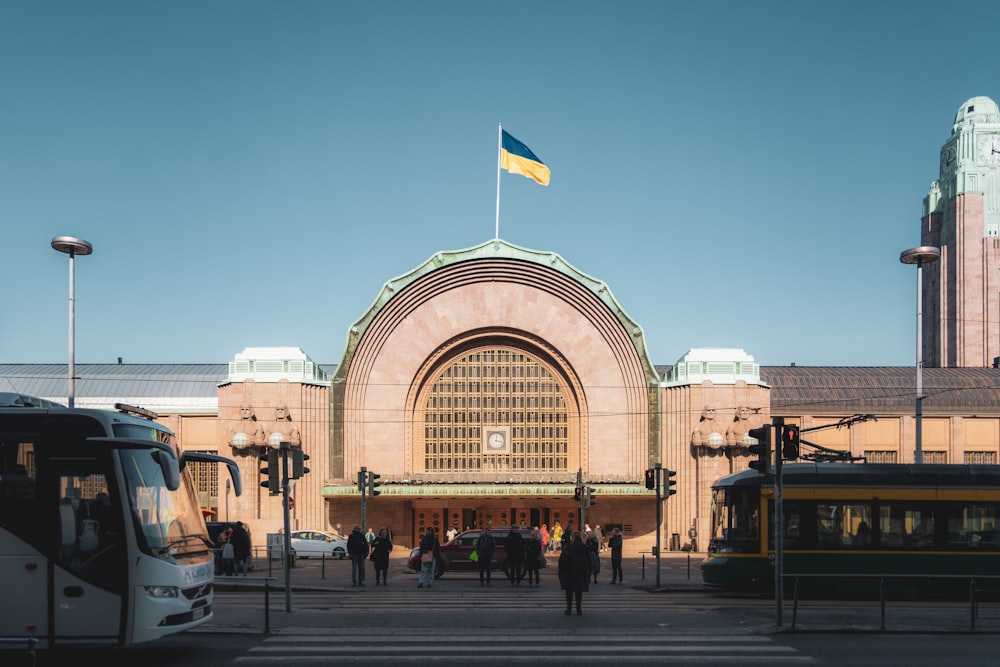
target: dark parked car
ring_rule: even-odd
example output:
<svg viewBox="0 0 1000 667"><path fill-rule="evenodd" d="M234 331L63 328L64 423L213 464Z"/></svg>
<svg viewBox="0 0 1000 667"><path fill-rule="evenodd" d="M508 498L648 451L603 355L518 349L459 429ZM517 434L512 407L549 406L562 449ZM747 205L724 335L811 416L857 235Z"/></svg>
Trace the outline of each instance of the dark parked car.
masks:
<svg viewBox="0 0 1000 667"><path fill-rule="evenodd" d="M441 578L447 571L462 572L479 572L479 563L471 560L470 556L481 533L481 529L472 529L458 534L454 540L441 545L435 578ZM494 572L502 570L506 561L505 540L510 528L491 528L491 532L496 542L496 550L491 561L491 567ZM407 562L407 568L418 573L421 566L419 548L414 548L411 552ZM529 528L517 528L517 532L521 534L525 541L533 531ZM545 568L547 565L544 554L541 557L541 568Z"/></svg>

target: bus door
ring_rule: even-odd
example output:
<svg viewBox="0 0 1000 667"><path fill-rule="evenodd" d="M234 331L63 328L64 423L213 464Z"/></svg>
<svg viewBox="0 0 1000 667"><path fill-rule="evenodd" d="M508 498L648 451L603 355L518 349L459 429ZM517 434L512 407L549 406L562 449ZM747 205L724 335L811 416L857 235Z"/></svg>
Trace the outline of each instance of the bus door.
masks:
<svg viewBox="0 0 1000 667"><path fill-rule="evenodd" d="M93 459L56 460L51 460L59 490L56 522L57 549L53 563L51 601L52 635L55 643L118 643L124 635L128 585L127 543L124 538L121 503L114 484L110 484L100 465ZM104 465L112 465L108 456Z"/></svg>

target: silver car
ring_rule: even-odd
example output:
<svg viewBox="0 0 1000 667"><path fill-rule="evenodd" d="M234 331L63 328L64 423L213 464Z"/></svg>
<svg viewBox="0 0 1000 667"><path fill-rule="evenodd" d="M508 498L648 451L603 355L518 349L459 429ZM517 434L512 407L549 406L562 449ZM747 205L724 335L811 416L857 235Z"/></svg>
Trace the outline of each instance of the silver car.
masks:
<svg viewBox="0 0 1000 667"><path fill-rule="evenodd" d="M322 557L340 559L347 558L347 538L336 534L324 531L312 530L301 530L290 532L290 546L292 554L297 558Z"/></svg>

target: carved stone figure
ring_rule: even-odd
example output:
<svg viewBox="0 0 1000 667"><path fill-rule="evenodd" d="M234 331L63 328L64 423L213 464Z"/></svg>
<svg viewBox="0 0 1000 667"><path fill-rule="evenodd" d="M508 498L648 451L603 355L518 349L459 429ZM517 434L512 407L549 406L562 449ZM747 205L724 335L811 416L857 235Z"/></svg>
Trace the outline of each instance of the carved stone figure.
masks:
<svg viewBox="0 0 1000 667"><path fill-rule="evenodd" d="M733 421L727 430L725 440L727 447L746 447L747 445L744 439L751 427L749 419L753 411L749 406L742 406L738 408Z"/></svg>
<svg viewBox="0 0 1000 667"><path fill-rule="evenodd" d="M287 441L294 447L301 447L301 442L300 435L297 428L292 422L287 406L280 405L275 408L275 422L270 433L281 433L283 441Z"/></svg>
<svg viewBox="0 0 1000 667"><path fill-rule="evenodd" d="M238 449L244 449L250 447L261 447L266 445L266 435L262 424L258 422L252 406L243 404L240 409L241 420L230 427L230 437L229 441L231 446Z"/></svg>
<svg viewBox="0 0 1000 667"><path fill-rule="evenodd" d="M716 419L716 407L713 405L705 405L699 422L692 434L691 440L691 444L695 446L707 447L711 449L719 449L723 447L725 443L724 428Z"/></svg>

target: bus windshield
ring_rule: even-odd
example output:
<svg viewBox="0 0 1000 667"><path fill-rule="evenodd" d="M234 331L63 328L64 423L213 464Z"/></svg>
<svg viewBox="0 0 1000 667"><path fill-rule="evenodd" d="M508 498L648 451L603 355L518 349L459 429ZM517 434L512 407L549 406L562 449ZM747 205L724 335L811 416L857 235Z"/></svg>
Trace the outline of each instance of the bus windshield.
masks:
<svg viewBox="0 0 1000 667"><path fill-rule="evenodd" d="M188 557L205 554L212 546L207 540L204 522L195 493L194 484L182 484L179 490L171 493L166 488L161 467L154 458L155 454L148 450L120 450L128 499L137 528L140 549L159 558L181 561Z"/></svg>

